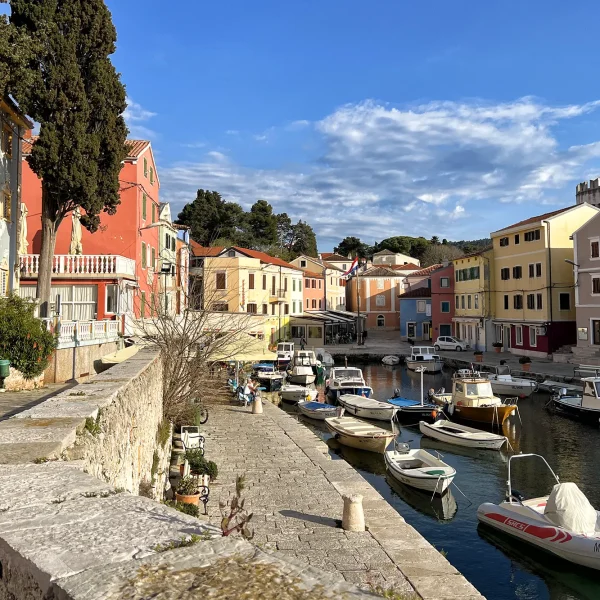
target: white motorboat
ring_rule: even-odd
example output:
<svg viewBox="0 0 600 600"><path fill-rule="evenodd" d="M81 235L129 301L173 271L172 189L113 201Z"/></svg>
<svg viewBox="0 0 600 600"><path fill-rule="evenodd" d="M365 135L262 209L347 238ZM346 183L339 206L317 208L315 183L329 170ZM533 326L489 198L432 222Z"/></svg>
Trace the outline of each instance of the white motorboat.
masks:
<svg viewBox="0 0 600 600"><path fill-rule="evenodd" d="M280 342L277 346L277 364L279 369L285 369L291 361L294 355L294 342Z"/></svg>
<svg viewBox="0 0 600 600"><path fill-rule="evenodd" d="M495 394L523 398L528 397L539 388L536 381L530 379L513 377L510 368L506 365L487 367L485 368L490 371L481 374L488 378L491 383L492 390Z"/></svg>
<svg viewBox="0 0 600 600"><path fill-rule="evenodd" d="M366 384L361 369L356 367L332 367L328 378L326 382L326 392L333 400L337 400L340 395L347 394L369 397L372 392L372 388Z"/></svg>
<svg viewBox="0 0 600 600"><path fill-rule="evenodd" d="M287 371L288 380L294 384L306 385L314 383L316 376L316 359L315 357L314 362L310 356L305 354L300 355L296 354L288 366ZM302 353L307 351L298 351Z"/></svg>
<svg viewBox="0 0 600 600"><path fill-rule="evenodd" d="M395 407L386 402L381 402L375 399L355 395L345 394L338 398L339 404L344 407L347 412L355 416L368 419L390 421L393 417L396 411Z"/></svg>
<svg viewBox="0 0 600 600"><path fill-rule="evenodd" d="M304 401L314 401L318 396L318 390L298 385L289 385L283 385L280 391L281 397L284 402L291 403L296 403Z"/></svg>
<svg viewBox="0 0 600 600"><path fill-rule="evenodd" d="M279 391L283 385L284 375L278 371L273 363L269 362L265 362L263 363L258 363L253 365L254 376L258 380L261 387L264 387L266 392L270 392Z"/></svg>
<svg viewBox="0 0 600 600"><path fill-rule="evenodd" d="M440 420L431 424L421 421L419 424L420 431L424 435L440 441L455 445L472 448L498 450L507 442L506 437L489 432L483 431L445 420Z"/></svg>
<svg viewBox="0 0 600 600"><path fill-rule="evenodd" d="M335 362L331 354L323 348L315 348L315 353L318 361L320 361L322 365L328 368L334 366Z"/></svg>
<svg viewBox="0 0 600 600"><path fill-rule="evenodd" d="M399 481L411 487L437 494L442 495L451 484L456 474L455 469L422 449L409 449L407 444L397 444L395 449L384 453L385 463L390 474Z"/></svg>
<svg viewBox="0 0 600 600"><path fill-rule="evenodd" d="M413 346L411 349L411 356L406 358L406 364L409 369L414 371L421 367L425 367L425 371L429 373L437 373L442 371L443 366L443 362L440 356L436 354L435 348L427 346Z"/></svg>
<svg viewBox="0 0 600 600"><path fill-rule="evenodd" d="M388 356L383 357L382 362L384 365L393 366L397 365L401 362L398 356L390 355Z"/></svg>
<svg viewBox="0 0 600 600"><path fill-rule="evenodd" d="M324 420L327 418L332 418L336 416L338 409L337 407L333 405L310 401L298 402L298 408L301 414L312 419L319 420Z"/></svg>
<svg viewBox="0 0 600 600"><path fill-rule="evenodd" d="M573 563L600 571L600 511L596 511L574 483L561 484L558 478L542 456L534 454L518 454L510 457L508 464L507 499L499 504L484 503L479 506L477 513L479 521L497 530L533 545ZM557 483L549 496L530 499L525 499L517 492L512 490L511 471L511 460L534 457L541 459L550 471Z"/></svg>
<svg viewBox="0 0 600 600"><path fill-rule="evenodd" d="M561 413L578 418L582 420L597 424L600 423L600 378L596 377L591 377L581 380L584 386L583 393L578 393L570 392L565 389L560 390L552 396L551 400L553 408Z"/></svg>
<svg viewBox="0 0 600 600"><path fill-rule="evenodd" d="M392 432L363 421L350 417L325 418L325 423L335 439L344 445L362 450L383 454L389 444L396 435Z"/></svg>

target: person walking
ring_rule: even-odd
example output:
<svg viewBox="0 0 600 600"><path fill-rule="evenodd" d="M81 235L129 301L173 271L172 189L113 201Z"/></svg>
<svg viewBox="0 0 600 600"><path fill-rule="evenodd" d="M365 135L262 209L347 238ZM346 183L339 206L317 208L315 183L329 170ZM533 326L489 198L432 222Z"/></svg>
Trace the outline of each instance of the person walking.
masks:
<svg viewBox="0 0 600 600"><path fill-rule="evenodd" d="M304 350L307 343L306 338L305 340L304 336L303 336L300 341L301 350Z"/></svg>

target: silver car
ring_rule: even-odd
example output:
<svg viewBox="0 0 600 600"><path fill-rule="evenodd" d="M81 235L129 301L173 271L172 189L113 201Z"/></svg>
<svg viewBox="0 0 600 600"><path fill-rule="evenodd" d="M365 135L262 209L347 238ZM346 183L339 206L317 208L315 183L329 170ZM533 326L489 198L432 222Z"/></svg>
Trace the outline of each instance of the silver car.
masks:
<svg viewBox="0 0 600 600"><path fill-rule="evenodd" d="M448 350L463 351L469 348L469 344L462 340L453 336L439 336L435 342L434 346L436 351L444 350Z"/></svg>

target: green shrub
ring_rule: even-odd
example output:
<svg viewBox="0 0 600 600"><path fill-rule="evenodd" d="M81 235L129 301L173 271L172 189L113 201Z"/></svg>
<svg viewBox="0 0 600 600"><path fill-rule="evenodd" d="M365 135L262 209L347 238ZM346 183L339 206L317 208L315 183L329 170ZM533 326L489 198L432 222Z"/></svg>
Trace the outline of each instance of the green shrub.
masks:
<svg viewBox="0 0 600 600"><path fill-rule="evenodd" d="M171 423L168 419L164 418L161 422L158 427L157 436L157 441L163 449L171 437Z"/></svg>
<svg viewBox="0 0 600 600"><path fill-rule="evenodd" d="M48 366L49 360L56 347L56 337L45 329L45 324L34 316L35 304L18 296L12 295L5 298L0 298L0 359L9 360L12 367L21 372L26 379L31 379L43 373Z"/></svg>
<svg viewBox="0 0 600 600"><path fill-rule="evenodd" d="M183 513L197 518L199 515L199 506L197 505L190 504L178 502L172 500L168 500L163 502L164 504L173 508Z"/></svg>

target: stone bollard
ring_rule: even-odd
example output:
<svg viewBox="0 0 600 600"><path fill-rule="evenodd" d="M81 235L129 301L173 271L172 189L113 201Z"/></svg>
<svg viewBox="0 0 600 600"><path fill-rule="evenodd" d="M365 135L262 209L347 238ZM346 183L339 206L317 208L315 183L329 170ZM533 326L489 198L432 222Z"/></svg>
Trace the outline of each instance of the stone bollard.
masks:
<svg viewBox="0 0 600 600"><path fill-rule="evenodd" d="M263 409L261 397L258 395L256 395L252 404L252 414L261 414L263 413Z"/></svg>
<svg viewBox="0 0 600 600"><path fill-rule="evenodd" d="M365 524L363 508L362 504L363 496L359 494L351 494L349 495L343 495L344 506L343 510L342 527L344 530L353 531L365 531Z"/></svg>

